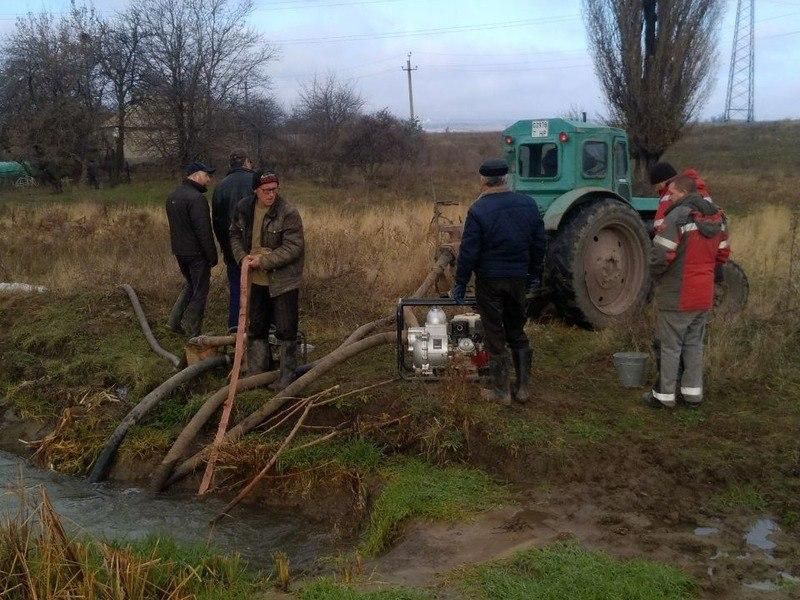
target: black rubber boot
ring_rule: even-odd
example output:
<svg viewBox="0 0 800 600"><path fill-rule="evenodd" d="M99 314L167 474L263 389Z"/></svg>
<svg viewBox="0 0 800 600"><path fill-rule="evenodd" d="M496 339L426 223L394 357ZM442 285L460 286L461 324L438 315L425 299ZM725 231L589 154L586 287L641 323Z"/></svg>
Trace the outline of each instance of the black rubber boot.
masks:
<svg viewBox="0 0 800 600"><path fill-rule="evenodd" d="M245 374L249 376L265 372L271 369L271 353L267 339L257 338L252 339L248 338L246 360L247 358L247 368Z"/></svg>
<svg viewBox="0 0 800 600"><path fill-rule="evenodd" d="M175 333L183 334L184 330L181 326L181 321L188 302L188 290L184 287L172 308L168 321L168 328Z"/></svg>
<svg viewBox="0 0 800 600"><path fill-rule="evenodd" d="M532 363L532 350L528 347L512 349L512 358L516 375L516 380L513 389L513 396L516 401L520 403L526 403L529 398L529 379Z"/></svg>
<svg viewBox="0 0 800 600"><path fill-rule="evenodd" d="M490 375L489 379L490 387L481 390L481 396L486 401L495 402L507 406L511 406L510 379L510 373L507 355L505 353L500 357L490 357L489 368Z"/></svg>
<svg viewBox="0 0 800 600"><path fill-rule="evenodd" d="M278 380L268 386L271 391L281 391L290 385L296 378L295 372L297 368L297 356L298 344L296 340L291 341L281 341L280 356L280 376Z"/></svg>
<svg viewBox="0 0 800 600"><path fill-rule="evenodd" d="M192 309L187 309L183 312L183 316L180 322L180 326L181 326L185 335L190 339L200 335L202 327L203 313Z"/></svg>

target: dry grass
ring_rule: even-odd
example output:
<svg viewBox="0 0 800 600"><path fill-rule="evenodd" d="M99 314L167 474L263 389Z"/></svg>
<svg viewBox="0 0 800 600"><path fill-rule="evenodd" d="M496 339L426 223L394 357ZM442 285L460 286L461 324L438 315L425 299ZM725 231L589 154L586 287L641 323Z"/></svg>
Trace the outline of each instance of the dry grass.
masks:
<svg viewBox="0 0 800 600"><path fill-rule="evenodd" d="M145 297L156 300L166 311L182 281L170 252L166 218L161 208L106 207L95 203L82 202L66 206L41 205L7 207L0 215L0 280L30 282L43 285L63 296L89 290L107 290L122 282L129 282ZM343 210L332 206L302 209L306 231L307 249L304 300L308 309L317 314L328 314L339 320L362 319L366 311L381 314L399 297L413 289L424 276L432 260L434 248L428 232L433 204L415 202L411 204ZM224 302L225 273L223 264L213 270L215 294L212 298Z"/></svg>
<svg viewBox="0 0 800 600"><path fill-rule="evenodd" d="M82 540L69 535L43 489L39 500L34 504L20 491L20 511L16 518L0 521L0 598L14 600L53 599L115 600L119 599L134 600L244 599L252 598L258 584L253 576L246 573L237 559L223 559L200 549L182 549L170 543L149 541L137 547Z"/></svg>

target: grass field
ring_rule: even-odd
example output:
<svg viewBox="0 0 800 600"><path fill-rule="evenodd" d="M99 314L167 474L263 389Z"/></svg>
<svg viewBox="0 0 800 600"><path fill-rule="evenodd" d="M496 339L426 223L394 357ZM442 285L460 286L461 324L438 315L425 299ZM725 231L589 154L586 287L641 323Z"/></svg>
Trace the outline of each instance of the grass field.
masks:
<svg viewBox="0 0 800 600"><path fill-rule="evenodd" d="M594 546L628 557L615 536L630 511L672 528L712 518L732 521L769 513L794 537L800 530L800 351L798 262L800 243L792 173L799 154L793 142L800 123L698 127L666 155L678 165L699 167L717 201L730 212L734 258L747 270L751 286L750 304L736 319L713 321L708 336L707 403L697 411L653 412L639 405L640 392L619 389L610 356L614 351L650 348L653 316L649 308L625 327L593 333L555 321L528 325L535 349L534 400L527 407L508 410L480 403L475 387L457 382L432 385L396 384L358 395L358 400L326 415L327 420L386 414L410 419L401 432L356 437L281 461L281 473L308 473L275 488L284 494L300 496L317 484L370 481L365 515L353 542L368 553L379 552L401 537L404 524L414 519L459 519L503 500L512 503L522 497L564 505L574 502L599 506L604 515L596 524L605 534ZM169 375L169 366L150 351L117 284L127 282L136 287L158 339L172 351L181 351L181 340L163 326L181 279L169 251L166 221L160 204L175 182L156 180L98 191L75 188L58 197L44 191L0 192L0 280L45 285L48 294L0 297L0 389L3 405L25 419L57 423L67 408L83 417L64 422L40 459L61 471L84 474L126 409ZM334 348L357 325L391 312L397 298L413 290L429 268L434 250L428 231L432 196L468 200L476 195L473 167L494 151L494 137L480 134L447 134L429 142L430 161L416 181L384 188L352 182L337 188L289 178L281 186L303 213L308 246L300 325L323 351ZM642 577L665 585L622 597L734 597L732 578L718 588L698 587L670 569L652 573L650 562L618 565L605 556L583 553L572 546L560 546L467 572L463 589L477 599L499 597L490 590L508 585L508 597L566 597L564 564L588 574L603 572L636 583ZM207 393L224 384L222 373L192 383L167 400L133 430L120 451L121 461L157 462ZM393 352L387 347L347 364L318 384L351 389L394 376ZM628 530L639 548L703 578L707 564L664 530ZM325 580L302 593L304 598L419 598L432 591L352 591ZM226 313L225 273L215 267L206 330L222 332ZM277 443L256 434L242 441L252 460L230 460L244 478ZM261 389L241 395L235 419L260 405L269 396ZM128 391L124 403L106 403L102 393L123 387ZM781 551L787 565L800 560L800 547L794 543ZM731 574L744 568L731 559ZM450 162L456 149L463 160Z"/></svg>

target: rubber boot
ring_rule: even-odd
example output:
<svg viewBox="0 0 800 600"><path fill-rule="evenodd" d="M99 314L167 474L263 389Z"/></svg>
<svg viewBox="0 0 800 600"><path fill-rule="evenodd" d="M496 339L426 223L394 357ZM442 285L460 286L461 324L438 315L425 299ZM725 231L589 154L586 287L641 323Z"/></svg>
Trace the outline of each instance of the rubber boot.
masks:
<svg viewBox="0 0 800 600"><path fill-rule="evenodd" d="M498 403L506 406L510 406L512 401L510 390L510 373L507 355L503 353L503 356L490 358L489 367L489 379L490 387L481 390L481 396L483 400Z"/></svg>
<svg viewBox="0 0 800 600"><path fill-rule="evenodd" d="M532 363L532 353L529 347L512 349L512 359L516 375L516 379L513 388L513 396L516 401L520 403L526 403L529 398L529 379Z"/></svg>
<svg viewBox="0 0 800 600"><path fill-rule="evenodd" d="M203 313L190 308L188 308L183 312L183 316L180 323L185 335L190 339L200 335L202 327Z"/></svg>
<svg viewBox="0 0 800 600"><path fill-rule="evenodd" d="M245 374L249 376L265 372L271 369L271 353L267 339L257 338L252 339L248 338L246 358L247 362L247 368Z"/></svg>
<svg viewBox="0 0 800 600"><path fill-rule="evenodd" d="M168 321L168 328L175 333L182 334L184 333L181 323L182 318L188 304L188 291L186 287L184 287L178 297L172 308Z"/></svg>
<svg viewBox="0 0 800 600"><path fill-rule="evenodd" d="M281 391L290 385L296 378L295 372L297 368L297 356L298 344L296 340L291 341L281 341L280 356L280 378L272 384L267 387L273 391Z"/></svg>

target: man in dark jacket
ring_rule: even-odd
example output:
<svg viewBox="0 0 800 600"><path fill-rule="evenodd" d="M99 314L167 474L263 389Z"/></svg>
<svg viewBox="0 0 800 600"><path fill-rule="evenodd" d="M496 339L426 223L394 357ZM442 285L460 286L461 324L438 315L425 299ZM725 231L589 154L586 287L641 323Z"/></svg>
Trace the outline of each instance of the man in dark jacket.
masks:
<svg viewBox="0 0 800 600"><path fill-rule="evenodd" d="M665 211L663 227L654 238L650 258L650 270L656 285L655 298L657 310L657 335L660 351L659 380L654 389L645 396L644 400L649 406L673 408L676 404L677 389L688 406L698 406L703 400L703 362L704 330L708 313L713 307L715 266L729 260L730 246L725 216L717 206L700 196L693 178L683 175L677 177L669 184L670 204ZM683 363L683 373L679 374L681 359Z"/></svg>
<svg viewBox="0 0 800 600"><path fill-rule="evenodd" d="M484 162L480 168L482 194L469 210L465 224L459 252L452 297L463 303L467 283L474 271L476 301L483 328L485 346L490 356L489 366L491 387L482 391L484 399L510 405L512 395L519 402L528 401L528 383L532 359L530 346L524 330L526 319L526 292L533 291L541 285L541 281L546 241L543 221L534 200L526 195L509 191L505 185L508 166L504 160L495 159ZM516 374L516 381L511 391L507 345L510 349Z"/></svg>
<svg viewBox="0 0 800 600"><path fill-rule="evenodd" d="M212 220L213 230L222 252L226 267L229 291L228 329L234 331L238 321L240 285L240 269L235 260L231 248L229 231L231 222L231 218L236 206L242 199L251 197L253 193L253 179L255 175L252 162L245 152L240 150L230 153L230 169L225 177L215 189L212 198Z"/></svg>
<svg viewBox="0 0 800 600"><path fill-rule="evenodd" d="M271 324L275 325L277 338L281 346L280 377L270 388L276 391L284 389L294 380L297 366L297 340L299 312L299 289L302 281L305 245L302 221L298 210L279 194L279 179L274 173L257 175L254 181L254 194L239 202L233 215L230 228L231 248L235 262L240 265L246 261L250 269L249 321L247 359L249 375L272 368L268 337Z"/></svg>
<svg viewBox="0 0 800 600"><path fill-rule="evenodd" d="M217 251L214 241L208 204L204 194L215 170L199 162L194 162L187 166L185 180L167 197L166 210L169 223L172 252L175 256L185 280L185 285L170 314L169 325L171 330L194 337L200 334L209 288L211 268L216 265L218 260Z"/></svg>

